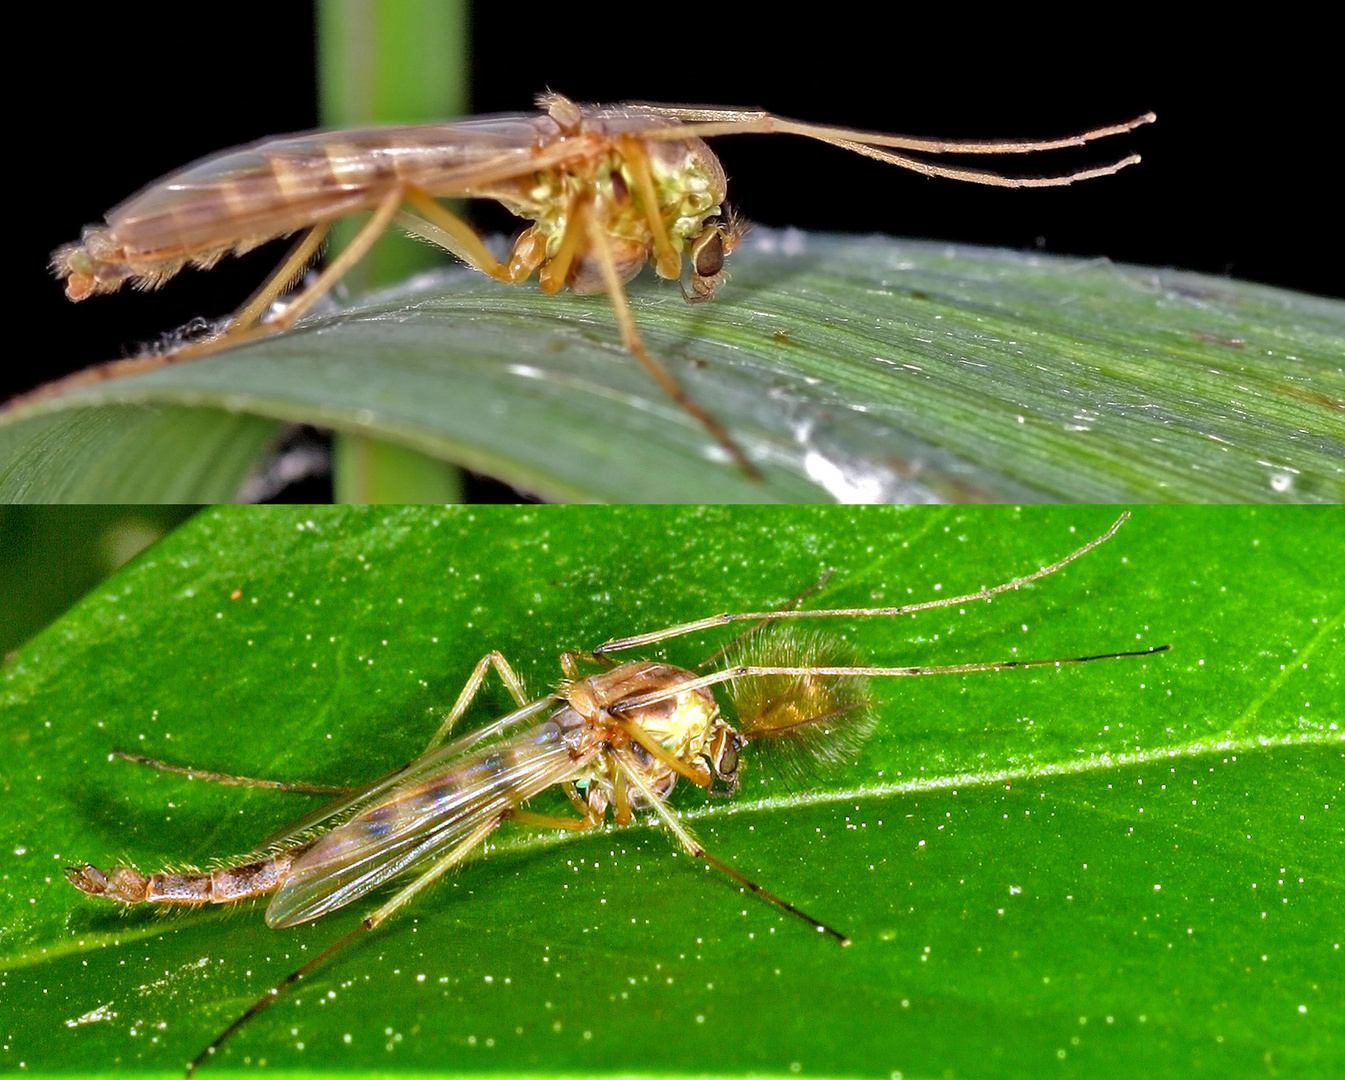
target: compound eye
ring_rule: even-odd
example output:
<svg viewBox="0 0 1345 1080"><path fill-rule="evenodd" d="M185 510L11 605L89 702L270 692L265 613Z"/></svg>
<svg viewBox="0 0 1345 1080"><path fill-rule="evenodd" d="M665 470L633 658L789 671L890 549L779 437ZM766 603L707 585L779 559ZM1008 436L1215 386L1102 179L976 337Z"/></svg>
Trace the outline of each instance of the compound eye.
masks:
<svg viewBox="0 0 1345 1080"><path fill-rule="evenodd" d="M722 229L716 224L705 229L692 244L691 256L696 276L703 278L712 278L722 272L725 254Z"/></svg>
<svg viewBox="0 0 1345 1080"><path fill-rule="evenodd" d="M721 779L731 779L736 773L739 766L739 752L742 744L739 738L733 734L729 734L721 746L715 765L715 770Z"/></svg>

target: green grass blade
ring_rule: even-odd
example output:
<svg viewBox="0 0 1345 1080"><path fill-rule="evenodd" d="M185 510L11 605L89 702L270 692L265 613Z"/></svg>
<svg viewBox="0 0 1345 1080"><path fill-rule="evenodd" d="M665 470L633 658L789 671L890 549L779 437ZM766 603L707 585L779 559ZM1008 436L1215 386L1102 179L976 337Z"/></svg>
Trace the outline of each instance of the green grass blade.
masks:
<svg viewBox="0 0 1345 1080"><path fill-rule="evenodd" d="M282 435L284 425L259 416L181 404L167 407L145 404L41 413L19 424L0 424L0 498L7 502L48 503L214 503L233 501L262 468Z"/></svg>
<svg viewBox="0 0 1345 1080"><path fill-rule="evenodd" d="M897 241L762 232L733 258L733 278L715 303L688 307L671 287L643 280L631 289L635 316L651 350L762 466L767 482L753 484L727 465L699 427L660 392L621 348L605 297L546 296L531 286L507 287L465 272L409 285L310 321L293 333L201 361L76 390L0 416L0 496L24 497L10 475L15 454L54 491L76 483L66 471L94 466L76 453L47 457L29 444L83 413L123 404L153 404L167 417L175 404L208 405L369 435L473 468L549 498L625 501L987 500L1338 501L1345 499L1345 304L1234 281L1165 271ZM151 476L138 497L161 498Z"/></svg>
<svg viewBox="0 0 1345 1080"><path fill-rule="evenodd" d="M469 49L468 14L464 0L398 0L394 4L367 0L327 0L317 6L318 71L321 122L329 128L440 122L468 112ZM334 497L339 502L440 502L461 499L462 475L446 462L362 436L338 435L332 461ZM343 281L344 287L357 295L446 262L445 253L395 232L384 236ZM337 222L329 252L341 249L362 222L348 220Z"/></svg>

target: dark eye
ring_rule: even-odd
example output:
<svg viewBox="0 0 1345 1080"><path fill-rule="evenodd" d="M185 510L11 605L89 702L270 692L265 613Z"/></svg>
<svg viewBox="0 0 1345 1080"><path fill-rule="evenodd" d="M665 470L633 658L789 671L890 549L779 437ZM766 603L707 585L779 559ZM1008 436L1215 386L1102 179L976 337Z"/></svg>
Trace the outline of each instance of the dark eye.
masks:
<svg viewBox="0 0 1345 1080"><path fill-rule="evenodd" d="M730 778L737 772L739 764L739 752L741 744L736 736L730 736L725 742L717 762L715 764L716 771L721 778Z"/></svg>
<svg viewBox="0 0 1345 1080"><path fill-rule="evenodd" d="M713 278L723 270L724 254L723 237L718 225L705 230L693 244L692 259L696 275L700 277Z"/></svg>

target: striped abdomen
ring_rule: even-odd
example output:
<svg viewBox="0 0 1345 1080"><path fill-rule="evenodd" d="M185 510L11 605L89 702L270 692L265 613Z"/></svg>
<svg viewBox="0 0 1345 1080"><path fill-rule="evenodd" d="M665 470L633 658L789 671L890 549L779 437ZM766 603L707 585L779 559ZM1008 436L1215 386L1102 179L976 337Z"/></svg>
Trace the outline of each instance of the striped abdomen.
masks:
<svg viewBox="0 0 1345 1080"><path fill-rule="evenodd" d="M270 240L377 205L395 185L411 184L431 194L492 194L491 189L539 164L550 165L557 154L542 153L540 143L555 126L547 117L493 117L451 124L319 132L265 141L210 157L155 183L108 213L105 224L87 225L79 242L60 247L52 256L52 267L72 300L118 289L128 279L143 287L156 287L190 264L207 268L229 253L240 254Z"/></svg>
<svg viewBox="0 0 1345 1080"><path fill-rule="evenodd" d="M304 844L249 863L203 872L161 872L145 874L126 866L115 866L105 874L90 864L66 868L66 877L76 887L87 893L128 904L157 903L198 905L208 903L226 903L273 892L288 878L292 865L312 844Z"/></svg>

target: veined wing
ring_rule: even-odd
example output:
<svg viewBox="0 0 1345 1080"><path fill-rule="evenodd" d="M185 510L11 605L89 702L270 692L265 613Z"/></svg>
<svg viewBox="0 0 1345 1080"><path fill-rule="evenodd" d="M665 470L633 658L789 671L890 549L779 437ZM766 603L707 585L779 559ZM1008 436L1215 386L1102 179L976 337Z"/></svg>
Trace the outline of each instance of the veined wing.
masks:
<svg viewBox="0 0 1345 1080"><path fill-rule="evenodd" d="M297 925L345 905L419 864L427 864L491 820L499 821L504 814L549 787L576 776L588 762L586 756L576 758L563 740L559 725L548 721L505 741L460 756L432 775L425 775L423 763L439 757L437 751L414 764L416 775L396 784L391 792L324 836L295 862L290 875L267 907L266 922L273 928Z"/></svg>
<svg viewBox="0 0 1345 1080"><path fill-rule="evenodd" d="M352 794L342 796L289 823L263 840L253 849L252 854L264 854L311 838L311 831L333 818L347 818L387 796L395 787L422 784L427 778L452 770L457 760L484 742L504 737L535 721L538 715L553 707L556 700L552 695L536 700L390 771Z"/></svg>
<svg viewBox="0 0 1345 1080"><path fill-rule="evenodd" d="M447 123L314 132L267 140L205 158L153 184L109 212L106 220L117 240L131 256L165 255L235 246L240 240L276 237L376 205L393 184L407 181L433 194L470 196L493 183L552 165L556 159L574 155L580 147L558 143L559 126L546 115L502 114Z"/></svg>

